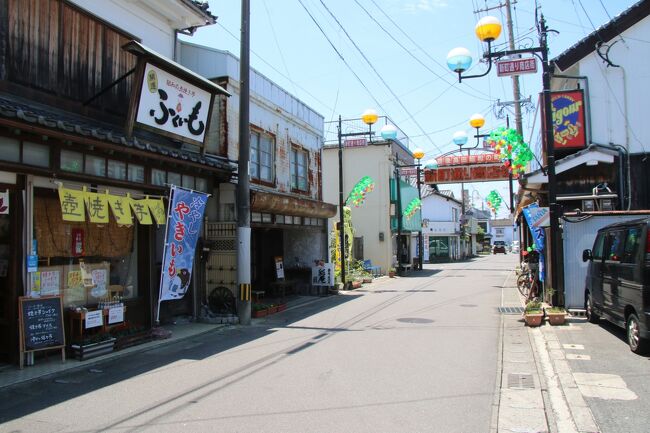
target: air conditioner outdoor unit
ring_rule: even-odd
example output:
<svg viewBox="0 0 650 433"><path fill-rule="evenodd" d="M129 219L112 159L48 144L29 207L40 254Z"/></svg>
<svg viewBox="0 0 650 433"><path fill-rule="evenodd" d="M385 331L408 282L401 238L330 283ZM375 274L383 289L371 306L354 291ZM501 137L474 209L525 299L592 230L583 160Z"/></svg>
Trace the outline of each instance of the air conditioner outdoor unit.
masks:
<svg viewBox="0 0 650 433"><path fill-rule="evenodd" d="M582 200L582 211L587 212L594 211L595 209L595 204L593 199L584 199L586 200Z"/></svg>

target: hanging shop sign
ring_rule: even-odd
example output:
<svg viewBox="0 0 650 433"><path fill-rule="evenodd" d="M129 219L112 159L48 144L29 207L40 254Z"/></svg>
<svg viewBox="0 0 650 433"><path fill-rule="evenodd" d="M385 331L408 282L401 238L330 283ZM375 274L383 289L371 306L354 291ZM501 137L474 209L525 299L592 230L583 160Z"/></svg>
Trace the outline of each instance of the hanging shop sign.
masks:
<svg viewBox="0 0 650 433"><path fill-rule="evenodd" d="M535 56L530 58L525 58L509 60L499 60L496 62L497 74L498 77L536 73L537 71L537 64Z"/></svg>
<svg viewBox="0 0 650 433"><path fill-rule="evenodd" d="M348 139L344 140L344 147L363 147L367 146L367 139L363 138L359 138L355 139Z"/></svg>
<svg viewBox="0 0 650 433"><path fill-rule="evenodd" d="M0 215L5 214L3 215L9 214L9 191L7 190L8 191L0 192Z"/></svg>
<svg viewBox="0 0 650 433"><path fill-rule="evenodd" d="M212 94L150 63L146 63L137 109L136 122L148 128L160 131L203 144L207 127L212 100Z"/></svg>
<svg viewBox="0 0 650 433"><path fill-rule="evenodd" d="M554 137L554 149L571 149L584 148L586 144L585 110L584 103L584 94L582 90L551 92L551 101Z"/></svg>
<svg viewBox="0 0 650 433"><path fill-rule="evenodd" d="M141 225L152 225L154 220L159 226L165 224L166 220L165 204L162 198L154 198L134 199L128 194L124 196L111 195L108 191L101 193L89 192L84 189L80 191L59 186L59 195L63 221L72 222L85 222L87 213L89 223L108 224L111 211L117 224L123 226L133 225L133 214ZM79 245L83 245L83 239L73 239L73 242L81 241ZM80 249L77 246L73 245L73 252ZM80 252L73 255L83 255L83 247Z"/></svg>
<svg viewBox="0 0 650 433"><path fill-rule="evenodd" d="M425 169L425 184L441 184L467 182L479 182L503 180L509 180L509 169L500 162L499 163L462 166L440 167L436 169Z"/></svg>
<svg viewBox="0 0 650 433"><path fill-rule="evenodd" d="M189 190L172 185L170 195L170 205L167 223L167 234L161 274L159 301L182 299L190 285L196 245L201 227L207 201L209 194Z"/></svg>

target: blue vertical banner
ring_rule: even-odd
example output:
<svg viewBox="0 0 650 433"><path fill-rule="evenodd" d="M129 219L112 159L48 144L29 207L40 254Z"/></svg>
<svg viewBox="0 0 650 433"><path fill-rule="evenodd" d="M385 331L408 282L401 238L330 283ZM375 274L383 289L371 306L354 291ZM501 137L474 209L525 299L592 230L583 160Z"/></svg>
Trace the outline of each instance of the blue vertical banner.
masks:
<svg viewBox="0 0 650 433"><path fill-rule="evenodd" d="M172 185L170 193L170 207L168 212L166 241L161 273L160 301L182 299L190 285L196 246L202 225L204 212L209 194L189 190Z"/></svg>
<svg viewBox="0 0 650 433"><path fill-rule="evenodd" d="M534 203L522 209L522 211L529 227L531 233L537 250L539 254L539 261L540 269L539 278L541 281L545 281L545 232L543 227L535 227L533 224L533 219L531 215L531 210L539 207L537 203Z"/></svg>

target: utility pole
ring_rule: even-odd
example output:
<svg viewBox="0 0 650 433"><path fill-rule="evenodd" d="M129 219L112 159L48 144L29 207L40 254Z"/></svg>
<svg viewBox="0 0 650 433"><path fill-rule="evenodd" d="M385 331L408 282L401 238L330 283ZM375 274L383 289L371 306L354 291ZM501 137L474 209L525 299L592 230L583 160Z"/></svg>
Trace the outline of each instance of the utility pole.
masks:
<svg viewBox="0 0 650 433"><path fill-rule="evenodd" d="M238 304L237 308L240 324L249 326L251 322L251 232L250 221L250 187L249 176L250 142L249 108L250 102L250 0L242 0L241 17L240 73L239 139L238 179L237 190L237 202L238 206L237 219L238 258L237 269L239 289Z"/></svg>
<svg viewBox="0 0 650 433"><path fill-rule="evenodd" d="M521 110L521 103L519 83L519 75L512 75L513 90L513 94L515 117L515 124L516 130L519 135L523 136L523 132ZM505 0L506 16L506 25L508 30L509 46L510 51L515 49L513 25L511 14L511 0Z"/></svg>

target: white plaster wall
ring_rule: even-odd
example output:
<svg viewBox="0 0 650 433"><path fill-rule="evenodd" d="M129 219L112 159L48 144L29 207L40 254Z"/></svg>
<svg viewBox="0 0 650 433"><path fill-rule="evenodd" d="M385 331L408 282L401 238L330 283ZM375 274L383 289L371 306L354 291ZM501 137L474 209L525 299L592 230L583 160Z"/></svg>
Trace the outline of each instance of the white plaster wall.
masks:
<svg viewBox="0 0 650 433"><path fill-rule="evenodd" d="M349 192L363 176L370 176L375 182L375 189L368 194L364 203L359 207L351 207L352 221L355 232L355 237L364 236L364 253L365 259L370 259L374 266L380 266L384 274L393 264L393 249L390 225L390 176L394 167L389 159L391 148L387 145L373 145L364 147L350 148L344 148L343 153L344 180L343 184L344 200ZM323 198L325 202L338 204L339 200L338 165L338 148L325 148L323 152ZM338 220L338 212L336 217L330 219L329 232ZM384 241L379 241L379 232L384 232Z"/></svg>
<svg viewBox="0 0 650 433"><path fill-rule="evenodd" d="M117 27L141 39L142 43L162 55L172 59L174 54L174 43L175 37L174 30L168 21L154 10L139 2L126 0L70 0L70 2Z"/></svg>
<svg viewBox="0 0 650 433"><path fill-rule="evenodd" d="M647 42L650 31L650 17L646 17L631 28L622 33L623 40L617 37L607 43L611 46L608 58L621 68L608 67L595 52L578 62L577 74L588 76L589 83L592 142L602 144L612 143L628 147L630 153L650 153L650 124L647 120L646 109L650 92L650 70L648 66L650 55L650 46ZM565 80L554 78L554 84L561 83Z"/></svg>

